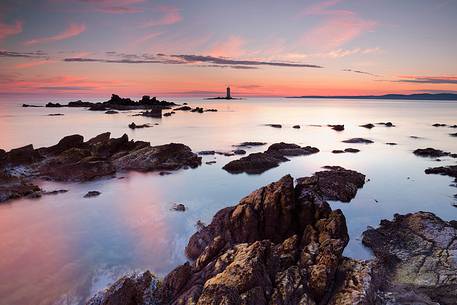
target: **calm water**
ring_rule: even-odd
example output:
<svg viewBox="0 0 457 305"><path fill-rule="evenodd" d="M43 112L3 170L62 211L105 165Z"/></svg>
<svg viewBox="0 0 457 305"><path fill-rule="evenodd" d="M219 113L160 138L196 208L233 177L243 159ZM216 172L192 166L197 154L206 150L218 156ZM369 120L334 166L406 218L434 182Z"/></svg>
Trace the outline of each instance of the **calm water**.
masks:
<svg viewBox="0 0 457 305"><path fill-rule="evenodd" d="M6 150L32 143L36 147L53 145L63 136L76 133L82 134L86 139L108 130L116 137L126 133L133 139L149 141L153 145L177 142L185 143L194 150L230 150L232 145L245 141L286 142L316 146L322 151L312 156L296 157L260 175L232 175L221 169L228 161L239 157L205 156L201 167L191 170L183 170L168 176L134 173L118 174L126 179L108 179L79 184L39 182L44 189L68 189L69 193L32 200L24 199L0 205L0 305L35 304L83 304L88 297L127 271L147 269L163 275L185 260L184 247L198 220L209 223L214 213L223 207L234 204L252 191L289 173L296 178L309 175L326 165L338 165L365 173L370 180L350 204L333 202L332 207L342 209L347 219L351 240L344 254L356 258L368 258L371 254L360 244L360 236L367 226L376 226L382 218L392 218L393 213L404 213L422 210L431 211L447 220L457 218L457 208L452 206L457 189L449 186L452 180L448 177L424 174L424 169L430 166L456 164L455 160L444 158L439 162L413 156L412 151L417 148L433 147L457 153L457 139L447 135L455 130L430 126L435 122L457 124L457 102L314 100L252 98L239 101L204 101L200 99L175 99L179 102L219 109L218 113L198 113L177 112L174 116L158 120L131 116L135 111L112 115L75 109L21 108L19 103L0 101L0 147ZM369 145L345 144L340 141L352 137L366 137L376 142ZM366 123L393 121L397 128L376 127L370 130L357 126ZM132 130L126 126L133 121L137 123L161 123L153 128ZM306 126L313 124L339 124L345 124L346 130L338 133L327 127ZM331 150L360 147L361 153L333 155ZM183 213L169 211L173 203L184 203L189 210ZM100 190L103 195L90 199L81 198L89 190ZM282 130L263 126L268 123L283 123ZM64 113L64 116L48 117L47 113ZM384 142L398 142L398 146L386 146ZM204 163L214 159L218 162L210 166ZM264 150L267 146L247 151L252 152ZM295 124L303 125L301 129L292 129ZM411 139L412 134L422 139Z"/></svg>

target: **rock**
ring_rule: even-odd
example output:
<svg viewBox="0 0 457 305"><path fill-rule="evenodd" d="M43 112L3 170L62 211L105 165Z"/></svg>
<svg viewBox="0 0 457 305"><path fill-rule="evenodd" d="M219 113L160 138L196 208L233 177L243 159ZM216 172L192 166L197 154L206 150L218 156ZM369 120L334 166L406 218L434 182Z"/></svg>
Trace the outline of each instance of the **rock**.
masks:
<svg viewBox="0 0 457 305"><path fill-rule="evenodd" d="M168 113L164 113L163 116L168 117L175 113L176 112L166 112Z"/></svg>
<svg viewBox="0 0 457 305"><path fill-rule="evenodd" d="M206 162L207 165L211 165L216 163L216 161L210 161Z"/></svg>
<svg viewBox="0 0 457 305"><path fill-rule="evenodd" d="M198 155L214 155L216 152L213 150L205 150L207 151L202 151L198 152Z"/></svg>
<svg viewBox="0 0 457 305"><path fill-rule="evenodd" d="M445 156L449 156L451 154L448 152L444 152L444 151L432 148L426 148L422 149L417 149L412 152L417 156L424 157L437 158Z"/></svg>
<svg viewBox="0 0 457 305"><path fill-rule="evenodd" d="M104 113L106 114L118 114L119 112L115 110L109 110Z"/></svg>
<svg viewBox="0 0 457 305"><path fill-rule="evenodd" d="M371 140L362 138L352 138L347 140L341 141L345 143L358 144L368 144L375 143Z"/></svg>
<svg viewBox="0 0 457 305"><path fill-rule="evenodd" d="M131 129L144 128L146 128L153 127L148 124L145 124L137 125L133 122L127 126Z"/></svg>
<svg viewBox="0 0 457 305"><path fill-rule="evenodd" d="M448 125L440 123L436 123L431 126L436 127L444 127Z"/></svg>
<svg viewBox="0 0 457 305"><path fill-rule="evenodd" d="M411 137L410 135L410 138L415 139L424 139L421 137L412 135Z"/></svg>
<svg viewBox="0 0 457 305"><path fill-rule="evenodd" d="M27 181L24 179L12 176L0 171L0 203L10 200L28 196L37 197L34 195L40 195L41 189L36 185Z"/></svg>
<svg viewBox="0 0 457 305"><path fill-rule="evenodd" d="M395 125L391 122L380 122L376 124L380 125L384 125L386 127L395 127Z"/></svg>
<svg viewBox="0 0 457 305"><path fill-rule="evenodd" d="M88 109L88 110L93 111L106 111L110 109L104 104L102 103L94 103L96 104L92 104Z"/></svg>
<svg viewBox="0 0 457 305"><path fill-rule="evenodd" d="M27 107L43 107L41 106L30 104L22 104L22 107L26 108Z"/></svg>
<svg viewBox="0 0 457 305"><path fill-rule="evenodd" d="M453 133L449 134L449 135L453 137L457 137L457 133Z"/></svg>
<svg viewBox="0 0 457 305"><path fill-rule="evenodd" d="M387 142L384 144L392 146L399 145L397 143L391 142Z"/></svg>
<svg viewBox="0 0 457 305"><path fill-rule="evenodd" d="M62 116L65 114L59 113L52 113L48 114L48 116Z"/></svg>
<svg viewBox="0 0 457 305"><path fill-rule="evenodd" d="M352 153L357 153L361 151L359 149L351 148L347 148L343 151L345 152Z"/></svg>
<svg viewBox="0 0 457 305"><path fill-rule="evenodd" d="M158 146L149 146L139 149L113 160L114 165L117 170L155 171L162 171L177 170L187 166L194 168L201 165L201 158L192 152L190 148L182 144L172 143Z"/></svg>
<svg viewBox="0 0 457 305"><path fill-rule="evenodd" d="M457 125L452 125L450 126L448 127L450 128L457 128Z"/></svg>
<svg viewBox="0 0 457 305"><path fill-rule="evenodd" d="M90 102L84 102L80 100L78 100L76 101L69 102L67 106L70 107L90 107L94 104Z"/></svg>
<svg viewBox="0 0 457 305"><path fill-rule="evenodd" d="M160 174L158 175L162 176L171 175L171 172L163 171L162 171L158 173Z"/></svg>
<svg viewBox="0 0 457 305"><path fill-rule="evenodd" d="M101 193L98 191L90 191L86 193L83 197L86 198L96 197L100 195Z"/></svg>
<svg viewBox="0 0 457 305"><path fill-rule="evenodd" d="M215 153L219 155L228 156L226 157L233 156L236 154L233 152L228 152L216 151Z"/></svg>
<svg viewBox="0 0 457 305"><path fill-rule="evenodd" d="M449 166L445 166L430 168L426 169L425 172L427 174L436 174L449 176L455 178L456 183L457 181L457 165L453 165Z"/></svg>
<svg viewBox="0 0 457 305"><path fill-rule="evenodd" d="M363 244L371 248L378 260L384 260L387 278L383 282L383 293L395 302L388 304L432 304L427 302L431 301L446 305L454 304L457 299L457 262L455 258L457 251L457 228L451 224L442 220L431 213L422 212L412 214L402 215L395 214L393 221L382 220L378 229L369 229L363 233Z"/></svg>
<svg viewBox="0 0 457 305"><path fill-rule="evenodd" d="M157 278L148 271L141 274L135 274L127 275L121 278L108 288L92 297L85 305L142 305L151 304L149 305L157 304L153 301L156 299L155 295L159 282Z"/></svg>
<svg viewBox="0 0 457 305"><path fill-rule="evenodd" d="M342 150L332 150L332 153L336 154L340 154L346 152Z"/></svg>
<svg viewBox="0 0 457 305"><path fill-rule="evenodd" d="M345 129L344 126L345 125L328 125L329 128L330 126L333 130L338 131L343 131Z"/></svg>
<svg viewBox="0 0 457 305"><path fill-rule="evenodd" d="M189 111L193 109L189 106L180 106L182 107L175 108L172 110L177 111Z"/></svg>
<svg viewBox="0 0 457 305"><path fill-rule="evenodd" d="M310 146L302 147L298 145L281 142L273 144L263 153L253 153L238 160L234 160L225 165L222 169L234 174L245 172L249 174L259 174L269 169L279 166L279 163L289 161L285 156L296 156L313 154L319 152L319 149Z"/></svg>
<svg viewBox="0 0 457 305"><path fill-rule="evenodd" d="M236 147L245 147L262 146L268 144L264 142L243 142L237 145L233 145Z"/></svg>
<svg viewBox="0 0 457 305"><path fill-rule="evenodd" d="M89 145L94 145L98 144L107 143L110 139L111 132L106 132L92 138L85 143Z"/></svg>
<svg viewBox="0 0 457 305"><path fill-rule="evenodd" d="M178 204L174 204L172 208L172 210L177 211L183 212L186 211L186 206L185 208L184 204L180 204L180 203Z"/></svg>
<svg viewBox="0 0 457 305"><path fill-rule="evenodd" d="M102 161L87 159L83 159L79 161L60 164L58 160L52 160L41 165L38 168L41 177L57 181L68 181L81 182L88 181L107 176L113 175L116 173L116 169L110 161Z"/></svg>
<svg viewBox="0 0 457 305"><path fill-rule="evenodd" d="M203 113L204 112L203 108L199 107L195 107L197 108L191 109L191 112Z"/></svg>
<svg viewBox="0 0 457 305"><path fill-rule="evenodd" d="M313 190L325 200L338 200L344 202L348 202L354 198L359 188L363 187L365 180L365 175L355 171L345 169L338 166L326 166L324 171L317 172L311 177L301 178L297 179L297 186Z"/></svg>
<svg viewBox="0 0 457 305"><path fill-rule="evenodd" d="M59 108L64 106L59 103L54 103L50 102L46 104L45 107L52 108Z"/></svg>
<svg viewBox="0 0 457 305"><path fill-rule="evenodd" d="M301 128L300 125L294 125L293 128L296 129L300 129Z"/></svg>
<svg viewBox="0 0 457 305"><path fill-rule="evenodd" d="M38 161L42 159L42 155L35 150L31 144L19 148L13 149L3 154L3 163L9 166L24 165L30 164Z"/></svg>
<svg viewBox="0 0 457 305"><path fill-rule="evenodd" d="M246 153L246 151L242 149L235 149L237 150L233 150L233 153L236 155L245 155Z"/></svg>
<svg viewBox="0 0 457 305"><path fill-rule="evenodd" d="M206 109L203 111L208 112L216 112L219 110L215 109Z"/></svg>
<svg viewBox="0 0 457 305"><path fill-rule="evenodd" d="M375 125L371 123L367 123L369 124L360 125L360 127L365 127L363 128L371 129L375 127Z"/></svg>
<svg viewBox="0 0 457 305"><path fill-rule="evenodd" d="M282 128L282 125L280 124L266 124L265 126L273 127L274 128Z"/></svg>
<svg viewBox="0 0 457 305"><path fill-rule="evenodd" d="M58 189L60 190L46 191L42 191L42 194L45 195L55 195L59 194L66 193L69 191L65 189Z"/></svg>
<svg viewBox="0 0 457 305"><path fill-rule="evenodd" d="M156 118L161 118L162 116L162 108L157 108L159 109L151 109L148 111L141 112L139 115L142 116Z"/></svg>
<svg viewBox="0 0 457 305"><path fill-rule="evenodd" d="M44 154L52 154L54 155L59 154L67 150L74 148L82 148L84 145L84 140L83 136L76 134L74 135L66 136L59 141L56 145L50 147L37 149L40 151Z"/></svg>

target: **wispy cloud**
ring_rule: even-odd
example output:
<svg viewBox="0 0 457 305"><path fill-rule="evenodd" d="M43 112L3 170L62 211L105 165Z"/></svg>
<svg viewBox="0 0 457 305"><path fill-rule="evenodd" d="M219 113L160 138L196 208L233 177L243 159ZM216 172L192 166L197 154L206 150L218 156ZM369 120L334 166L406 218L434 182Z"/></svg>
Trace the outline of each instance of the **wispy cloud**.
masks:
<svg viewBox="0 0 457 305"><path fill-rule="evenodd" d="M108 58L96 57L71 57L63 59L66 62L87 62L131 64L188 64L197 65L201 67L229 67L237 69L253 69L262 66L290 67L301 68L322 68L321 66L312 64L291 62L251 60L233 59L220 57L200 55L191 54L177 55L157 54L153 55L149 54L127 54L112 52L107 52Z"/></svg>
<svg viewBox="0 0 457 305"><path fill-rule="evenodd" d="M26 58L40 58L48 56L46 55L48 54L42 51L26 52L7 51L5 50L0 50L0 57L13 57Z"/></svg>
<svg viewBox="0 0 457 305"><path fill-rule="evenodd" d="M0 23L0 40L2 40L9 36L17 35L18 34L22 32L22 23L21 21L17 21L13 24L8 24L1 22Z"/></svg>
<svg viewBox="0 0 457 305"><path fill-rule="evenodd" d="M343 69L342 71L346 72L350 72L360 74L368 75L376 77L378 77L380 76L369 72L359 70L347 69Z"/></svg>
<svg viewBox="0 0 457 305"><path fill-rule="evenodd" d="M363 19L354 12L349 10L334 9L334 6L342 2L342 0L330 0L317 3L306 8L300 15L303 16L322 16L326 19L305 33L302 38L302 42L308 46L319 46L319 48L328 50L331 49L336 49L366 32L374 29L377 24L375 21Z"/></svg>
<svg viewBox="0 0 457 305"><path fill-rule="evenodd" d="M50 42L58 41L63 40L80 35L82 33L86 30L86 26L83 24L73 23L69 25L69 26L66 30L58 34L50 36L37 38L29 40L24 42L25 45L32 45Z"/></svg>
<svg viewBox="0 0 457 305"><path fill-rule="evenodd" d="M17 64L16 63L15 68L20 69L30 68L32 67L39 66L47 64L55 63L57 61L53 60L43 59L45 60L35 60Z"/></svg>
<svg viewBox="0 0 457 305"><path fill-rule="evenodd" d="M457 76L402 76L402 79L396 80L392 80L392 82L409 83L433 84L457 84Z"/></svg>
<svg viewBox="0 0 457 305"><path fill-rule="evenodd" d="M152 20L146 22L142 24L141 28L153 27L157 26L170 25L177 23L182 20L182 15L181 17L180 11L177 7L169 5L160 5L154 8L154 10L158 12L161 16Z"/></svg>
<svg viewBox="0 0 457 305"><path fill-rule="evenodd" d="M230 36L226 41L220 42L216 44L209 50L208 54L212 56L221 57L237 57L243 55L244 55L245 51L243 50L243 46L245 43L244 39L238 36Z"/></svg>

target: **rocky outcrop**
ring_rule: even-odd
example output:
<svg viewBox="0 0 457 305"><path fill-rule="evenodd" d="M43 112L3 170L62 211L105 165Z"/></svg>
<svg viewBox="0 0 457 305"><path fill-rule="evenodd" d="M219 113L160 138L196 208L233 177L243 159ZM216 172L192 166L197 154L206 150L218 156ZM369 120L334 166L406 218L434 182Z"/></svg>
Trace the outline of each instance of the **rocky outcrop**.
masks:
<svg viewBox="0 0 457 305"><path fill-rule="evenodd" d="M185 251L192 261L178 266L160 281L148 274L122 278L111 287L91 300L88 305L196 304L200 305L213 304L275 304L345 305L442 304L446 305L455 304L457 289L456 255L457 251L457 225L453 222L446 222L430 213L420 212L403 216L396 215L393 221L383 220L379 228L370 228L363 234L363 243L374 251L375 257L372 261L361 261L343 257L342 252L348 241L348 235L344 217L340 210L332 211L324 198L344 200L354 196L358 186L363 185L364 178L363 174L337 167L328 167L328 171L319 172L312 176L298 179L295 187L292 178L288 175L277 181L255 191L240 201L237 205L220 210L209 225L200 225L199 231L191 237ZM152 296L146 301L144 295Z"/></svg>
<svg viewBox="0 0 457 305"><path fill-rule="evenodd" d="M426 169L425 172L427 174L436 174L449 176L455 178L455 182L457 183L457 165L453 165L449 166L445 166L430 168Z"/></svg>
<svg viewBox="0 0 457 305"><path fill-rule="evenodd" d="M447 152L437 149L432 148L428 147L430 148L418 149L414 150L413 152L416 156L425 157L437 158L445 156L457 157L457 154L453 154L449 152Z"/></svg>
<svg viewBox="0 0 457 305"><path fill-rule="evenodd" d="M245 172L249 174L260 174L267 170L278 166L282 162L290 161L286 156L296 156L313 154L319 152L319 149L310 146L302 147L296 144L292 144L283 142L272 144L264 153L253 153L240 159L231 161L222 168L225 170L233 174Z"/></svg>
<svg viewBox="0 0 457 305"><path fill-rule="evenodd" d="M372 249L377 258L384 261L383 266L386 270L386 277L380 290L380 297L390 304L442 304L447 305L456 304L457 296L457 227L440 219L431 213L419 212L414 214L396 215L392 221L382 220L379 229L368 229L363 236L363 243Z"/></svg>
<svg viewBox="0 0 457 305"><path fill-rule="evenodd" d="M192 152L190 148L182 144L173 143L151 147L148 142L129 140L126 134L119 138L111 138L109 133L103 133L85 142L81 135L73 135L62 138L56 145L35 149L30 145L7 152L0 150L0 173L4 182L2 186L2 193L10 192L7 197L11 198L25 196L37 188L29 182L33 178L42 178L59 181L86 181L112 175L119 171L127 170L144 171L171 171L189 167L194 168L201 165L201 158Z"/></svg>
<svg viewBox="0 0 457 305"><path fill-rule="evenodd" d="M369 124L360 125L360 127L365 127L363 128L371 129L375 127L375 125L371 123L367 123Z"/></svg>
<svg viewBox="0 0 457 305"><path fill-rule="evenodd" d="M330 126L333 130L338 131L343 131L345 129L344 126L345 125L328 125L329 128Z"/></svg>
<svg viewBox="0 0 457 305"><path fill-rule="evenodd" d="M36 197L34 196L40 196L41 189L36 185L23 179L0 172L0 203L10 200L28 196Z"/></svg>
<svg viewBox="0 0 457 305"><path fill-rule="evenodd" d="M374 143L373 141L368 139L362 138L350 138L352 139L343 140L342 142L346 143L357 144L369 144Z"/></svg>

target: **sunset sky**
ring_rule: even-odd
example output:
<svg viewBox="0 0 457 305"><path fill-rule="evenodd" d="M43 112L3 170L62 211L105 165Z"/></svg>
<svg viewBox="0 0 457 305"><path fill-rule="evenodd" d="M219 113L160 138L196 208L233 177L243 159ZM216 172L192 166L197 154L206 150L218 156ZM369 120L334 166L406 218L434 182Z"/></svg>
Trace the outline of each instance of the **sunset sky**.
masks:
<svg viewBox="0 0 457 305"><path fill-rule="evenodd" d="M207 96L222 95L226 85L231 85L234 95L282 96L299 95L346 95L425 92L457 92L457 0L382 0L220 1L76 0L0 0L0 97L105 97L113 93L135 97L145 94L159 96Z"/></svg>

